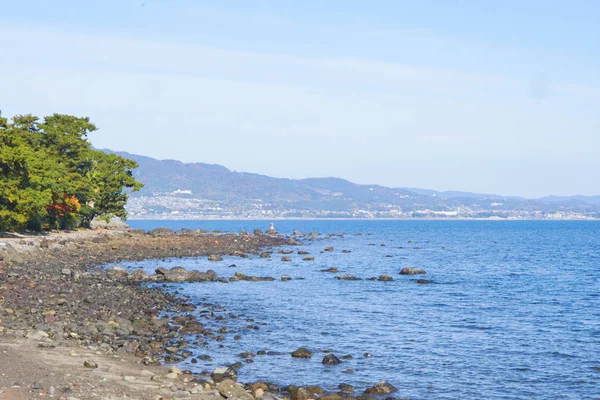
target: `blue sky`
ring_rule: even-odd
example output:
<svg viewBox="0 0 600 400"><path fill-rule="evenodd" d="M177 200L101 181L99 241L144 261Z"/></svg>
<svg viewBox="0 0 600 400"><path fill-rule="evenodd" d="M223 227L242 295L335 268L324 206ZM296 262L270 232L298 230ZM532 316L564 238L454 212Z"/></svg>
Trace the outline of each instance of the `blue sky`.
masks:
<svg viewBox="0 0 600 400"><path fill-rule="evenodd" d="M553 194L600 194L600 156L600 51L599 2L485 1L369 1L186 1L182 0L110 1L0 1L0 107L4 116L30 112L41 115L57 112L89 116L101 129L90 137L94 145L156 157L222 164L232 169L284 177L336 176L363 183L534 196Z"/></svg>

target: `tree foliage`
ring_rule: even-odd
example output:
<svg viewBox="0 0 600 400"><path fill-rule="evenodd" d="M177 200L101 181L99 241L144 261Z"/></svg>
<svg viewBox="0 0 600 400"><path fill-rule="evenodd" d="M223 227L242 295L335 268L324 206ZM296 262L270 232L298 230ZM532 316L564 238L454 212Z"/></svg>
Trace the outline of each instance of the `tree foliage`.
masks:
<svg viewBox="0 0 600 400"><path fill-rule="evenodd" d="M109 219L114 216L126 219L125 205L128 197L125 189L138 190L143 186L134 179L132 172L137 166L136 162L113 154L109 154L93 149L87 135L97 129L88 119L66 115L54 114L41 120L31 115L16 115L10 124L6 118L0 118L0 231L6 231L30 229L34 230L88 226L94 217Z"/></svg>

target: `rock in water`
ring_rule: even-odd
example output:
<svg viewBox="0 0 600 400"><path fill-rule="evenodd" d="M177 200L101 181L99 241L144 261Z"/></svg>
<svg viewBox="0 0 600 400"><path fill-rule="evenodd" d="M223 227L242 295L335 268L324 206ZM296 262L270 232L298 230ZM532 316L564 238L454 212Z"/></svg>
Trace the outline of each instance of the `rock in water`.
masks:
<svg viewBox="0 0 600 400"><path fill-rule="evenodd" d="M327 365L336 365L341 363L341 360L337 358L334 354L329 354L325 355L322 361L322 364Z"/></svg>
<svg viewBox="0 0 600 400"><path fill-rule="evenodd" d="M305 348L300 348L291 353L292 357L297 358L311 358L311 357L313 353L307 349Z"/></svg>
<svg viewBox="0 0 600 400"><path fill-rule="evenodd" d="M223 261L223 258L221 256L217 255L210 255L208 258L209 261Z"/></svg>
<svg viewBox="0 0 600 400"><path fill-rule="evenodd" d="M392 385L384 381L382 381L377 383L372 387L368 388L365 390L365 394L382 395L393 393L397 391L398 389Z"/></svg>
<svg viewBox="0 0 600 400"><path fill-rule="evenodd" d="M354 280L354 281L358 280L362 280L362 278L359 278L351 275L345 274L344 275L338 276L337 275L336 279L341 280Z"/></svg>
<svg viewBox="0 0 600 400"><path fill-rule="evenodd" d="M378 279L380 281L393 281L393 277L389 275L385 274L384 275L380 275Z"/></svg>
<svg viewBox="0 0 600 400"><path fill-rule="evenodd" d="M400 275L409 275L422 274L426 274L428 273L424 270L422 270L410 268L405 267L400 271Z"/></svg>

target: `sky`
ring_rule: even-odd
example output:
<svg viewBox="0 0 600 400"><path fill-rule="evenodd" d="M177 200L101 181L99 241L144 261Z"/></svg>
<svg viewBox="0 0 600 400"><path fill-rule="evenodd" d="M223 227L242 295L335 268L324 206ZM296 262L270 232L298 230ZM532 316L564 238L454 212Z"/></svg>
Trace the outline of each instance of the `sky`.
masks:
<svg viewBox="0 0 600 400"><path fill-rule="evenodd" d="M600 194L600 29L600 1L457 1L344 0L315 1L85 0L0 0L0 109L4 117L30 113L40 116L58 113L89 117L100 129L89 136L93 145L163 159L221 164L233 170L287 178L340 177L357 183L526 196Z"/></svg>

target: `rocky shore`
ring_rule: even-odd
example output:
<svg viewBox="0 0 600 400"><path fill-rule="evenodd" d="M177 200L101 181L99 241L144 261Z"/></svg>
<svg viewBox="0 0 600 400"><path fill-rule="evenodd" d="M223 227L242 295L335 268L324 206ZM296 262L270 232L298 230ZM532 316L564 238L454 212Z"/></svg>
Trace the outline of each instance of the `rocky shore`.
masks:
<svg viewBox="0 0 600 400"><path fill-rule="evenodd" d="M301 400L321 398L329 400L386 396L396 391L394 387L382 381L358 396L349 385L340 385L339 392L326 393L319 387L279 387L268 382L237 383L237 365L228 366L197 376L174 367L167 369L161 364L181 361L192 353L186 350L190 338L200 341L220 339L220 332L214 332L189 313L197 307L182 298L153 287L149 287L143 282L228 281L211 271L188 271L178 267L168 270L158 269L152 276L140 270L131 272L117 267L102 269L100 265L133 260L204 256L216 261L223 255L245 257L249 254L265 254L265 248L298 243L295 238L285 238L275 233L265 234L258 230L253 233L227 234L198 231L157 229L147 233L135 230L117 231L93 231L34 236L0 238L0 352L0 399L41 398L51 397L68 399L115 398L165 399L178 398L211 399L264 399L287 398ZM267 279L236 274L234 279L246 280ZM53 364L51 360L61 360L62 364ZM330 356L326 362L335 362L335 358Z"/></svg>

